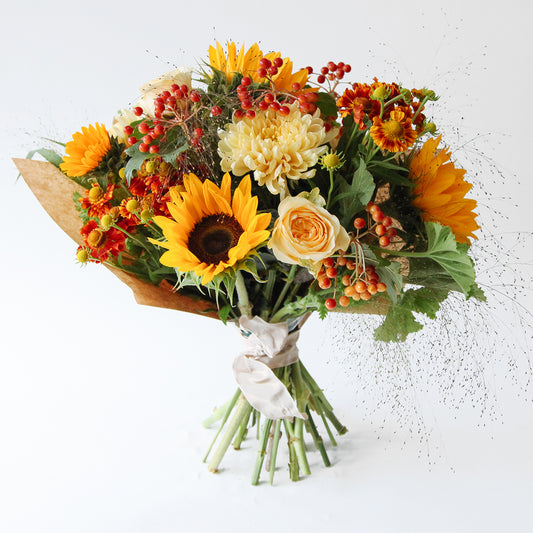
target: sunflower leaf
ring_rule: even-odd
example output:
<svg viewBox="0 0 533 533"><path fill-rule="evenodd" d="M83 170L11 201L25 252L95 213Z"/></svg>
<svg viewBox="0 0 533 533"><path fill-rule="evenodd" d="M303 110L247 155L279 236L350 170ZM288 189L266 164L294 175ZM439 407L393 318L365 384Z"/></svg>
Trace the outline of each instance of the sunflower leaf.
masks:
<svg viewBox="0 0 533 533"><path fill-rule="evenodd" d="M35 154L39 154L48 162L59 168L59 166L63 160L62 156L58 154L54 151L50 149L44 148L36 149L31 151L26 155L26 159L32 159Z"/></svg>
<svg viewBox="0 0 533 533"><path fill-rule="evenodd" d="M219 311L219 317L225 326L227 323L228 318L232 310L232 306L229 302L227 304L220 308Z"/></svg>

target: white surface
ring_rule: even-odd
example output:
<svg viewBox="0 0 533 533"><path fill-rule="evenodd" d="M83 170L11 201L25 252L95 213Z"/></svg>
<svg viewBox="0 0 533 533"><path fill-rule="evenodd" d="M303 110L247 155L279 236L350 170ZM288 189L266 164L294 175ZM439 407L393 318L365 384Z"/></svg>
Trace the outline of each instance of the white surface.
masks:
<svg viewBox="0 0 533 533"><path fill-rule="evenodd" d="M174 66L195 66L214 40L232 39L284 52L299 66L342 60L353 65L352 80L399 79L408 87L428 85L442 95L437 114L449 143L474 138L478 147L502 169L504 177L486 184L493 196L512 196L512 200L495 202L510 218L484 217L483 224L495 224L502 232L531 229L530 205L532 189L528 158L533 140L529 96L532 79L531 7L520 1L505 2L505 9L492 2L451 2L445 8L413 2L262 3L256 8L246 2L92 2L84 7L53 1L43 6L22 1L3 13L1 106L2 114L2 240L0 274L3 286L0 349L0 530L7 533L233 531L249 529L259 532L277 530L392 532L522 532L533 530L530 506L533 494L533 393L512 384L503 353L487 370L487 382L500 414L495 421L480 415L480 405L450 409L429 392L413 389L423 407L426 429L420 438L407 422L397 425L398 416L370 409L386 388L358 382L350 368L355 362L329 352L331 323L312 319L302 334L301 351L309 369L321 384L350 431L332 451L333 469L321 468L317 453L309 453L313 476L292 484L281 467L274 486L248 486L255 455L250 439L242 451L229 453L218 476L210 474L200 460L213 434L198 424L212 409L234 393L231 363L240 346L236 333L215 321L136 305L128 289L97 265L82 270L74 261L75 247L42 210L22 181L15 183L16 171L10 160L42 145L39 135L65 141L84 124L109 121L116 110L133 102L140 85ZM463 350L484 363L487 355L466 344ZM531 262L531 248L517 251L521 262ZM504 315L501 322L511 328L517 317Z"/></svg>

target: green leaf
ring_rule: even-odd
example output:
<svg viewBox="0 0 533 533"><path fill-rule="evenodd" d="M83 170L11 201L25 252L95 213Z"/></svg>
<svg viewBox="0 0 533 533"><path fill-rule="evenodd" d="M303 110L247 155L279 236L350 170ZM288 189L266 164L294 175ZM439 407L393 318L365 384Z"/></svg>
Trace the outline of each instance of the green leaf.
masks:
<svg viewBox="0 0 533 533"><path fill-rule="evenodd" d="M41 155L44 159L58 168L60 164L61 164L63 160L62 156L53 151L54 150L43 148L39 148L41 149L36 149L31 151L26 155L26 159L32 159L35 154Z"/></svg>
<svg viewBox="0 0 533 533"><path fill-rule="evenodd" d="M139 151L138 147L140 144L140 142L130 147L124 152L130 157L125 167L125 175L128 185L133 177L133 172L140 169L144 161L148 158L147 154Z"/></svg>
<svg viewBox="0 0 533 533"><path fill-rule="evenodd" d="M375 189L375 183L372 174L367 170L363 159L361 159L358 169L354 172L351 184L348 184L345 179L339 180L341 193L333 199L333 203L340 202L344 216L341 222L344 226L348 225L351 219L355 214L364 209L371 199Z"/></svg>
<svg viewBox="0 0 533 533"><path fill-rule="evenodd" d="M399 306L395 306L391 308L382 324L374 331L374 338L379 341L388 342L396 342L405 341L408 335L422 329L423 325L416 320L413 314L409 310Z"/></svg>
<svg viewBox="0 0 533 533"><path fill-rule="evenodd" d="M425 224L428 237L428 249L426 255L435 261L445 269L461 288L462 292L469 298L470 292L474 289L475 277L474 263L467 253L469 248L467 244L457 243L451 229L447 226L443 226L437 223L427 222Z"/></svg>
<svg viewBox="0 0 533 533"><path fill-rule="evenodd" d="M232 307L229 303L220 308L219 311L219 317L220 319L223 323L225 325L227 324L227 320L231 312L232 308Z"/></svg>
<svg viewBox="0 0 533 533"><path fill-rule="evenodd" d="M375 330L374 335L375 339L385 342L404 342L409 334L420 330L423 326L415 317L414 313L422 313L432 319L436 318L436 314L440 307L440 303L446 299L448 291L444 290L440 290L425 287L417 289L411 289L405 292L401 297L397 305L391 307L382 324Z"/></svg>
<svg viewBox="0 0 533 533"><path fill-rule="evenodd" d="M175 164L177 158L181 153L189 148L187 140L180 126L176 126L167 132L164 142L160 145L160 149L157 155L163 158L164 161L168 163Z"/></svg>
<svg viewBox="0 0 533 533"><path fill-rule="evenodd" d="M323 116L337 116L338 110L334 97L330 93L318 92L318 99L316 102L317 107L319 108Z"/></svg>
<svg viewBox="0 0 533 533"><path fill-rule="evenodd" d="M380 278L380 281L386 284L387 288L387 293L394 305L398 299L398 294L402 292L404 279L400 272L401 266L399 262L395 261L387 261L388 264L378 264L376 267L376 271Z"/></svg>

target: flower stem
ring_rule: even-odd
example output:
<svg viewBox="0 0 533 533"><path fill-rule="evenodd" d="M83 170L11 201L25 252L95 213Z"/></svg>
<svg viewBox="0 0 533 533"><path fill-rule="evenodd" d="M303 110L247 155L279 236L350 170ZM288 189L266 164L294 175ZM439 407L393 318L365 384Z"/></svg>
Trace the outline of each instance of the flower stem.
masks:
<svg viewBox="0 0 533 533"><path fill-rule="evenodd" d="M276 279L277 270L273 269L269 269L268 274L268 278L264 293L265 295L265 301L269 303L271 302L274 287ZM267 307L261 314L263 319L267 321L270 311Z"/></svg>
<svg viewBox="0 0 533 533"><path fill-rule="evenodd" d="M214 445L226 422L231 412L239 398L241 394L240 388L239 390L238 388L232 399L229 401L220 426L205 455L202 462L206 462L211 450ZM202 424L207 428L206 423L210 420L208 419Z"/></svg>
<svg viewBox="0 0 533 533"><path fill-rule="evenodd" d="M316 447L319 451L322 457L325 466L327 467L331 465L330 461L327 454L322 438L319 434L315 424L312 418L311 413L309 407L307 407L306 410L308 417L307 421L305 422L307 431L311 434Z"/></svg>
<svg viewBox="0 0 533 533"><path fill-rule="evenodd" d="M235 450L239 450L242 442L246 436L248 423L252 409L252 407L248 402L247 408L243 417L242 422L236 434L235 439L233 442L233 447Z"/></svg>
<svg viewBox="0 0 533 533"><path fill-rule="evenodd" d="M301 418L297 418L294 422L295 434L295 448L298 459L298 461L304 475L310 475L311 473L308 462L305 449L305 443L303 435L304 422Z"/></svg>
<svg viewBox="0 0 533 533"><path fill-rule="evenodd" d="M237 270L235 274L236 278L235 286L237 291L240 313L241 311L241 315L248 318L252 316L252 306L249 300L248 294L243 276L240 270Z"/></svg>
<svg viewBox="0 0 533 533"><path fill-rule="evenodd" d="M272 419L266 419L262 430L259 450L252 477L251 485L257 485L258 483L261 470L266 453L266 449L272 423Z"/></svg>
<svg viewBox="0 0 533 533"><path fill-rule="evenodd" d="M294 438L293 433L290 428L290 424L285 418L283 421L285 429L287 435L289 450L289 469L290 477L291 481L299 481L299 471L298 462L294 445Z"/></svg>
<svg viewBox="0 0 533 533"><path fill-rule="evenodd" d="M276 460L279 442L281 435L281 419L277 419L275 423L273 441L271 456L270 463L269 473L270 479L270 485L274 484L273 483L274 476L276 465Z"/></svg>
<svg viewBox="0 0 533 533"><path fill-rule="evenodd" d="M330 186L328 191L328 195L326 205L326 209L329 209L330 205L331 197L333 190L334 184L334 180L333 171L331 170L329 170L330 182Z"/></svg>
<svg viewBox="0 0 533 533"><path fill-rule="evenodd" d="M244 396L242 393L237 402L234 413L214 455L208 465L208 470L214 473L218 471L218 468L226 452L246 413L248 403Z"/></svg>
<svg viewBox="0 0 533 533"><path fill-rule="evenodd" d="M272 310L272 314L271 316L275 315L275 314L283 302L284 299L288 290L292 284L293 281L296 274L297 265L292 265L290 270L285 284L282 290L279 295L277 300Z"/></svg>

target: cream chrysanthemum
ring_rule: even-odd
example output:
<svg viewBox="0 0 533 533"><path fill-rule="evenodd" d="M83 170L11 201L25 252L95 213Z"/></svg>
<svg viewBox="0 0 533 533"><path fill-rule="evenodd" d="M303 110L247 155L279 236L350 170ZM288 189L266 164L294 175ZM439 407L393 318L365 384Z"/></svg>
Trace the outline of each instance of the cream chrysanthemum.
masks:
<svg viewBox="0 0 533 533"><path fill-rule="evenodd" d="M312 178L316 171L310 167L315 166L320 156L328 150L326 144L336 136L338 129L332 129L327 132L318 110L312 115L299 112L297 101L290 106L290 113L284 116L274 110L259 111L253 119L244 118L236 120L226 125L225 130L221 133L218 148L222 170L240 176L252 171L255 180L261 185L266 185L272 194L287 193L287 180L295 180Z"/></svg>

